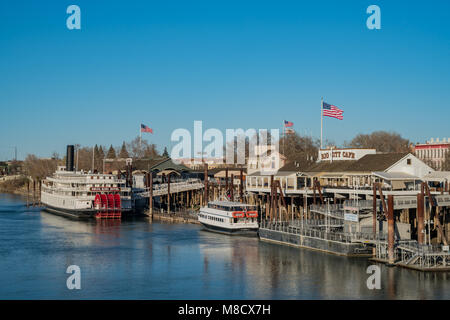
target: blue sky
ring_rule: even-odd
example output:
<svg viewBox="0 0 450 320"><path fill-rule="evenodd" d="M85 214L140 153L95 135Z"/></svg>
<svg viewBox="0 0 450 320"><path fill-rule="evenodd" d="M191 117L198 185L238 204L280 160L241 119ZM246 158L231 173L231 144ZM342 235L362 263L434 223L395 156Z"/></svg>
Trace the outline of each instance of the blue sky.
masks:
<svg viewBox="0 0 450 320"><path fill-rule="evenodd" d="M138 135L140 122L154 128L154 135L143 134L161 150L170 143L170 135L175 128L193 129L193 120L203 120L204 128L279 128L284 119L294 122L296 131L320 137L320 98L344 109L344 121L324 118L324 136L340 145L358 133L367 133L377 130L393 130L414 141L424 141L431 137L449 137L450 65L450 1L188 1L0 1L0 160L11 158L14 153L12 146L18 146L18 158L24 158L28 152L47 157L54 151L64 154L66 144L93 145L117 145ZM66 25L66 7L76 3L81 9L81 30L67 30ZM381 30L369 30L366 26L366 7L376 3L381 9Z"/></svg>

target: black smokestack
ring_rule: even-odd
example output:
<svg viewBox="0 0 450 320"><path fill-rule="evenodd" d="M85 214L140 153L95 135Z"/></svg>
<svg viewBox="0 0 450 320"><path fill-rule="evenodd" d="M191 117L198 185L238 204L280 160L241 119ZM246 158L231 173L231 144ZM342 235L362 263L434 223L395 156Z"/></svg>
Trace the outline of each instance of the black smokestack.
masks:
<svg viewBox="0 0 450 320"><path fill-rule="evenodd" d="M66 171L74 171L74 147L73 145L69 145L67 146L66 163Z"/></svg>

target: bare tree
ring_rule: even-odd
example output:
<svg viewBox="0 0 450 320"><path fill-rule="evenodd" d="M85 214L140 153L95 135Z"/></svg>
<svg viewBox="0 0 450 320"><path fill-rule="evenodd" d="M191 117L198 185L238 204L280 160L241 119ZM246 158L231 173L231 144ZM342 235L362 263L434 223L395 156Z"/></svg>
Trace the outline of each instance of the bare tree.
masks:
<svg viewBox="0 0 450 320"><path fill-rule="evenodd" d="M41 180L49 176L55 172L58 162L58 160L54 159L40 159L32 154L28 154L24 161L24 169L26 173L34 179Z"/></svg>
<svg viewBox="0 0 450 320"><path fill-rule="evenodd" d="M137 137L128 143L127 144L127 148L129 156L133 158L150 158L158 156L158 153L155 144L151 144L145 139L141 140L139 136L137 136Z"/></svg>
<svg viewBox="0 0 450 320"><path fill-rule="evenodd" d="M450 150L449 150L445 153L445 157L442 168L443 171L450 171Z"/></svg>
<svg viewBox="0 0 450 320"><path fill-rule="evenodd" d="M373 148L380 152L406 152L410 151L410 140L402 138L400 134L393 132L380 131L376 131L369 134L359 134L349 142L344 143L347 147L362 148Z"/></svg>
<svg viewBox="0 0 450 320"><path fill-rule="evenodd" d="M281 138L279 143L280 147L280 152L286 156L287 160L295 161L299 161L307 163L311 163L317 160L319 144L319 141L307 136L300 136L297 132L291 133Z"/></svg>

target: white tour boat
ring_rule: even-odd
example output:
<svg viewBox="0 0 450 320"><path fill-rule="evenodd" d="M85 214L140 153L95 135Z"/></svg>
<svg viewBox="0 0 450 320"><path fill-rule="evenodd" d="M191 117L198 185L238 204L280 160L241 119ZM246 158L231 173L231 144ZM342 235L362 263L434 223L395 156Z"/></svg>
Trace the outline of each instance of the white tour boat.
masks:
<svg viewBox="0 0 450 320"><path fill-rule="evenodd" d="M257 235L258 227L258 214L256 206L251 205L238 202L226 201L211 201L206 207L202 207L198 215L198 221L208 230L233 235Z"/></svg>
<svg viewBox="0 0 450 320"><path fill-rule="evenodd" d="M126 180L111 174L103 174L78 171L73 171L73 146L68 146L66 162L66 166L59 166L56 172L51 176L42 181L41 202L46 206L46 210L53 213L80 218L87 218L91 217L102 218L121 218L122 214L132 211L132 205L131 188L126 186Z"/></svg>

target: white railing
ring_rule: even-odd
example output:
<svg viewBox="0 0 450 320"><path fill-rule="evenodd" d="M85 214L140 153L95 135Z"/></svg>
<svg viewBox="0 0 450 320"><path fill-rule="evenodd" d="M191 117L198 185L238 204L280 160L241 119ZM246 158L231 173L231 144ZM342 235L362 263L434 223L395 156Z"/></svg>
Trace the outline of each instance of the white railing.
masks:
<svg viewBox="0 0 450 320"><path fill-rule="evenodd" d="M183 182L176 182L170 184L170 194L175 193L204 188L204 184L198 179L189 179ZM157 184L153 186L153 196L157 196L166 195L168 192L168 183L162 184ZM144 197L149 197L149 188L145 188L144 191L137 193L134 195Z"/></svg>

